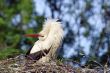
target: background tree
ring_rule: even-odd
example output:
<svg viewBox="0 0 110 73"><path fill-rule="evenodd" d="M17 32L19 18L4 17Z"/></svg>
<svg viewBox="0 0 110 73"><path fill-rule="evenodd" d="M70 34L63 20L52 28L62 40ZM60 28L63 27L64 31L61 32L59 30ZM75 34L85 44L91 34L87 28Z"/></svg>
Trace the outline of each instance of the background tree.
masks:
<svg viewBox="0 0 110 73"><path fill-rule="evenodd" d="M21 36L25 33L34 33L32 32L37 31L37 27L36 25L39 24L41 25L43 18L42 16L38 17L34 14L34 8L33 1L29 0L1 0L0 3L0 48L12 47L16 47L17 49L18 45L18 44L23 36ZM40 27L42 26L38 26ZM38 29L39 30L41 28ZM39 22L36 22L37 21Z"/></svg>
<svg viewBox="0 0 110 73"><path fill-rule="evenodd" d="M15 52L18 52L17 54L19 53L18 51L14 49L11 48L15 48L20 50L21 49L25 50L29 48L29 46L33 44L34 43L28 40L33 40L30 38L25 38L23 35L27 33L35 33L41 29L42 22L44 19L44 17L42 16L36 16L34 8L35 6L34 7L34 2L31 0L0 0L0 49L2 49L5 51L1 51L0 57L9 55L12 53L12 54L16 54ZM5 49L8 48L7 50ZM37 26L38 24L38 28Z"/></svg>
<svg viewBox="0 0 110 73"><path fill-rule="evenodd" d="M102 63L107 62L109 61L110 57L109 58L110 54L109 45L110 45L109 40L110 37L109 36L110 30L107 29L109 29L110 21L109 13L110 11L110 4L109 6L110 1L108 0L74 0L46 0L44 1L45 5L45 8L47 5L47 8L51 11L50 16L50 17L55 18L60 18L62 21L64 25L63 24L65 31L65 36L62 48L63 50L63 57L68 58L73 58L78 57L80 58L79 60L83 66L88 60L95 60ZM81 56L79 57L80 53L82 53L86 56ZM46 14L45 10L44 13L45 14ZM86 59L84 58L86 57Z"/></svg>

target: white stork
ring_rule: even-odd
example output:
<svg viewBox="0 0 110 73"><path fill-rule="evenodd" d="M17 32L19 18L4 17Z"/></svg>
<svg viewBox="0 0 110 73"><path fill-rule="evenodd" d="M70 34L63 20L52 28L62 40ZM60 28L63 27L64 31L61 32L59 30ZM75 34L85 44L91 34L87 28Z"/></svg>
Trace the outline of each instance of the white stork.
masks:
<svg viewBox="0 0 110 73"><path fill-rule="evenodd" d="M57 50L61 44L63 37L63 29L61 25L61 22L57 22L59 21L52 19L48 19L50 20L46 20L44 23L42 31L38 34L28 34L24 36L34 37L38 37L38 39L35 43L33 47L32 47L28 53L28 56L33 59L36 60L38 60L42 62L48 62L51 58L55 57L55 54Z"/></svg>

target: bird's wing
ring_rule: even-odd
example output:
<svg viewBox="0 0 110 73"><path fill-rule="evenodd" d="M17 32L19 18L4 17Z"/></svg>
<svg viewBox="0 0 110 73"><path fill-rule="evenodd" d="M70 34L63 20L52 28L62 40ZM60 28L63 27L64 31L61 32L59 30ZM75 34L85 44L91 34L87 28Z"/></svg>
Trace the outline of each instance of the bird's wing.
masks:
<svg viewBox="0 0 110 73"><path fill-rule="evenodd" d="M42 41L38 41L40 40L36 41L30 52L30 54L37 52L42 50Z"/></svg>
<svg viewBox="0 0 110 73"><path fill-rule="evenodd" d="M36 60L38 60L44 56L48 54L49 50L44 49L46 50L41 50L37 52L26 55L27 59Z"/></svg>

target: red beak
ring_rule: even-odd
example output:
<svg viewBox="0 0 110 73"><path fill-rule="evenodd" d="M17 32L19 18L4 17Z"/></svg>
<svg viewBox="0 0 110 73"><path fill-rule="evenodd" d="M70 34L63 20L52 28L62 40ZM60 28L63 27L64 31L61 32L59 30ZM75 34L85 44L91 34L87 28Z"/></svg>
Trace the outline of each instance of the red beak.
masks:
<svg viewBox="0 0 110 73"><path fill-rule="evenodd" d="M42 35L38 34L26 34L24 36L28 37L39 38L37 37L42 37Z"/></svg>

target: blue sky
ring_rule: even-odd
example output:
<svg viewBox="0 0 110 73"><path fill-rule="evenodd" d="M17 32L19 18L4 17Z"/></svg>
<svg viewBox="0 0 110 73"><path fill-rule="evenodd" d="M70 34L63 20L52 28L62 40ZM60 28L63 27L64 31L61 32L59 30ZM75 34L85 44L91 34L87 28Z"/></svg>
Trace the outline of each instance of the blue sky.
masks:
<svg viewBox="0 0 110 73"><path fill-rule="evenodd" d="M85 10L86 4L84 0L78 0L78 2L74 5L72 5L74 6L70 8L72 9L68 9L68 7L66 7L62 4L70 4L71 6L71 1L73 0L63 0L62 3L61 9L62 13L62 15L60 15L56 12L55 13L55 18L59 18L57 17L61 16L62 20L64 21L68 21L70 22L70 26L73 28L71 28L73 32L77 34L78 30L78 25L80 22L81 18L79 17L78 17L81 12ZM103 10L101 9L102 1L100 0L93 0L92 4L92 8L91 10L93 14L92 15L86 12L85 14L87 17L87 22L93 27L94 27L95 30L90 33L90 35L99 37L99 35L102 30L105 26L103 19L102 13L103 15ZM78 44L79 44L84 48L82 48L86 55L89 55L90 51L90 46L92 42L91 36L87 37L83 36L83 33L87 31L88 30L84 27L81 27L79 31L80 31L80 36L76 36L75 39L75 44L72 46L64 45L64 53L65 53L64 57L68 57L66 58L73 56L71 55L76 54L78 53L74 50L77 49ZM34 0L35 4L35 10L38 14L39 15L43 15L41 14L45 13L45 17L47 18L51 18L51 11L48 5L49 4L44 3L47 1L45 0ZM68 29L65 28L65 36L68 32ZM108 4L110 4L110 0L109 1L107 0L104 1ZM70 12L73 11L75 12L71 14L71 15L66 12ZM61 26L65 27L67 26L63 25ZM77 17L77 21L76 19ZM63 24L65 24L64 22ZM107 51L106 49L105 51Z"/></svg>

